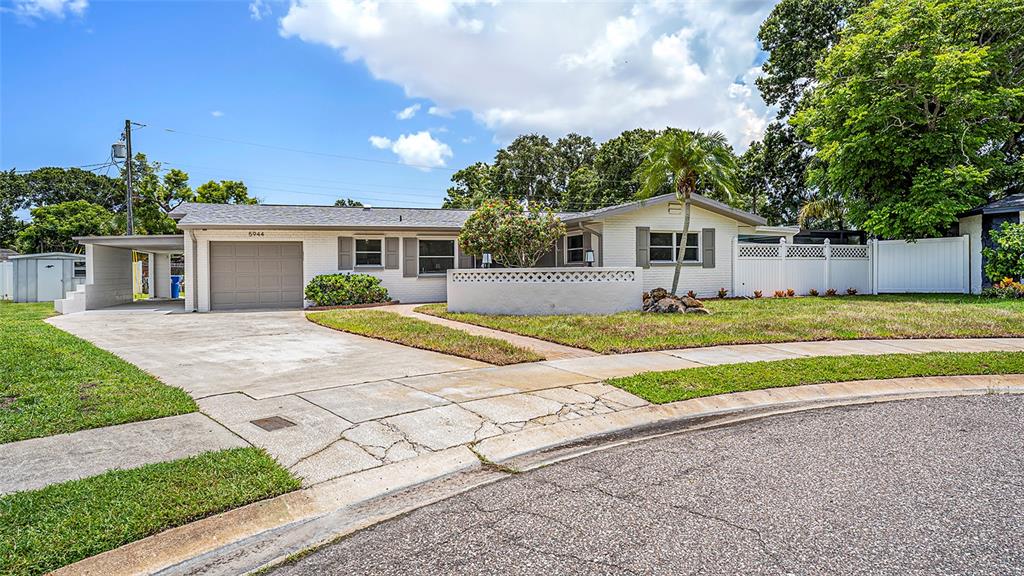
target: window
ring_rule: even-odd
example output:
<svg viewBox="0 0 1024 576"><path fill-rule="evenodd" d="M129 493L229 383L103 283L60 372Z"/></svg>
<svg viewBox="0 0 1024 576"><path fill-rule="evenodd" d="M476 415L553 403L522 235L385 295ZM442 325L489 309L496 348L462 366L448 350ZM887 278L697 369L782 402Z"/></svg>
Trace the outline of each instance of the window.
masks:
<svg viewBox="0 0 1024 576"><path fill-rule="evenodd" d="M582 234L578 234L576 235L568 236L567 240L566 263L580 263L584 262L584 239Z"/></svg>
<svg viewBox="0 0 1024 576"><path fill-rule="evenodd" d="M86 278L86 263L82 261L74 261L74 270L73 274L74 278Z"/></svg>
<svg viewBox="0 0 1024 576"><path fill-rule="evenodd" d="M362 266L373 267L382 265L382 239L355 239L355 262L356 266Z"/></svg>
<svg viewBox="0 0 1024 576"><path fill-rule="evenodd" d="M685 248L682 244L682 234L667 232L651 232L650 237L649 257L651 262L673 262L683 249L683 262L699 262L699 233L693 232L688 233Z"/></svg>
<svg viewBox="0 0 1024 576"><path fill-rule="evenodd" d="M449 269L455 268L455 240L419 240L419 262L418 266L419 274L443 274Z"/></svg>

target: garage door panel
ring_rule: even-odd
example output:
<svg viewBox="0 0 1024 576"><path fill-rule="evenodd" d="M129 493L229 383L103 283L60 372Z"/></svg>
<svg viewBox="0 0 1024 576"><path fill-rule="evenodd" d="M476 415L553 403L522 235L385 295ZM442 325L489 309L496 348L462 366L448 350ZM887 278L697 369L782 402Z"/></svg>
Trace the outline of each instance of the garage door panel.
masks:
<svg viewBox="0 0 1024 576"><path fill-rule="evenodd" d="M274 307L301 307L303 302L302 251L302 242L211 242L211 307L215 309Z"/></svg>

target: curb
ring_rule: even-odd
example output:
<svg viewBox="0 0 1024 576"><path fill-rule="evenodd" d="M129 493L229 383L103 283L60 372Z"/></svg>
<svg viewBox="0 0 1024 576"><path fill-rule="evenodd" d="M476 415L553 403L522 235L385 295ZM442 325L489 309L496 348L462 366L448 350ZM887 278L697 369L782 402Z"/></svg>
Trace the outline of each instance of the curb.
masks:
<svg viewBox="0 0 1024 576"><path fill-rule="evenodd" d="M613 413L578 419L489 438L470 446L459 446L350 475L173 528L57 570L55 575L188 574L237 574L254 572L372 525L508 476L593 452L659 436L726 425L759 418L821 408L923 398L1001 394L1024 394L1024 375L957 376L858 381L777 388L704 397L662 405L649 405Z"/></svg>

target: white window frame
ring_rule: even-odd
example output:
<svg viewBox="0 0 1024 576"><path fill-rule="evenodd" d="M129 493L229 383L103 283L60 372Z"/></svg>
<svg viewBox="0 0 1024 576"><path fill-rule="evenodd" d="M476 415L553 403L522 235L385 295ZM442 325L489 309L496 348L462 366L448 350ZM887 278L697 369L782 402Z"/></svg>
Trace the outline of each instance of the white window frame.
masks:
<svg viewBox="0 0 1024 576"><path fill-rule="evenodd" d="M458 269L458 255L456 243L456 239L452 238L438 238L422 237L417 239L417 275L429 277L432 276L446 276L447 270L439 272L422 272L421 262L425 259L446 259L450 258L452 261L452 265L449 269ZM439 241L450 242L452 246L452 256L424 256L423 252L420 248L420 244L426 241Z"/></svg>
<svg viewBox="0 0 1024 576"><path fill-rule="evenodd" d="M354 268L367 269L382 269L384 266L384 246L385 242L383 237L355 237L353 241L353 264ZM379 254L380 264L358 264L360 254ZM379 242L379 251L367 250L358 250L359 241L371 241L375 240Z"/></svg>
<svg viewBox="0 0 1024 576"><path fill-rule="evenodd" d="M73 261L73 278L80 279L84 279L87 277L86 262L84 261Z"/></svg>
<svg viewBox="0 0 1024 576"><path fill-rule="evenodd" d="M566 264L581 264L585 263L585 243L582 232L576 233L567 235L565 241L565 260ZM577 237L581 239L579 248L571 248L569 242L570 238L577 238ZM569 255L577 251L579 254L579 260L572 260Z"/></svg>
<svg viewBox="0 0 1024 576"><path fill-rule="evenodd" d="M648 249L648 255L650 263L670 263L674 264L679 255L681 250L684 255L683 264L698 264L702 263L702 235L699 230L696 232L692 231L687 233L696 237L696 246L686 246L684 241L682 247L679 242L683 234L681 231L658 230L656 231L652 230L649 234L672 234L672 244L671 248L673 257L672 260L656 259L651 256L651 249L658 248L664 249L670 247L663 245L656 245L650 243ZM696 259L685 259L685 248L696 248Z"/></svg>

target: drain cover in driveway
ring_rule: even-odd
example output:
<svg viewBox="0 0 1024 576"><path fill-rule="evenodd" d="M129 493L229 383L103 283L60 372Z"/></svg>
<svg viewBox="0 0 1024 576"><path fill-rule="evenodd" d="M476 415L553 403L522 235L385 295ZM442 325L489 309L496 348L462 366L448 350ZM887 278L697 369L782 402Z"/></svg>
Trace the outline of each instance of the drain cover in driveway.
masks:
<svg viewBox="0 0 1024 576"><path fill-rule="evenodd" d="M274 431L285 428L295 426L296 424L280 416L274 416L272 417L264 418L251 421L251 423L267 431Z"/></svg>

